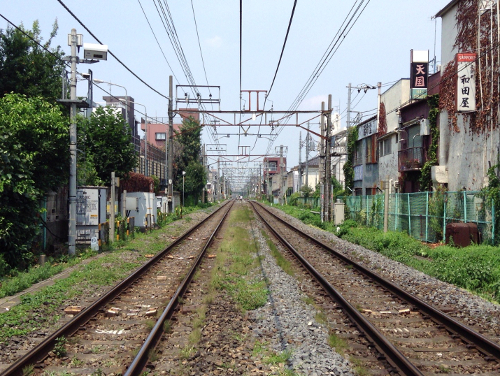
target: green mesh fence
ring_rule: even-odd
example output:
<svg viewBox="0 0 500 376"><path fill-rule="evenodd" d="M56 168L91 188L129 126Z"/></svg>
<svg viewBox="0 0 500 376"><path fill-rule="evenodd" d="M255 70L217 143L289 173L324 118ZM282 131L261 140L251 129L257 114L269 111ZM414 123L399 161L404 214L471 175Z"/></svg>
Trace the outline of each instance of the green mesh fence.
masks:
<svg viewBox="0 0 500 376"><path fill-rule="evenodd" d="M476 223L484 241L494 244L498 240L494 238L494 209L491 202L485 203L479 192L437 192L423 192L404 194L388 194L388 230L395 231L404 231L413 237L425 242L436 242L446 238L446 224L456 222L469 222ZM348 196L340 198L346 203L345 218L354 220L363 225L377 228L382 230L384 225L384 194L368 196Z"/></svg>

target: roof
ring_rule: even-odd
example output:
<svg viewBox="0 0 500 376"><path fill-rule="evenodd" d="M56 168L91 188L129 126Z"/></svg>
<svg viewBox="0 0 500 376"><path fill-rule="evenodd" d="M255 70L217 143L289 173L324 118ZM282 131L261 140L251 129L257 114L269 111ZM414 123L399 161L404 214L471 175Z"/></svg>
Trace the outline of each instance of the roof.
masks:
<svg viewBox="0 0 500 376"><path fill-rule="evenodd" d="M436 17L440 17L444 16L447 12L457 4L460 0L453 0L449 3L434 16Z"/></svg>

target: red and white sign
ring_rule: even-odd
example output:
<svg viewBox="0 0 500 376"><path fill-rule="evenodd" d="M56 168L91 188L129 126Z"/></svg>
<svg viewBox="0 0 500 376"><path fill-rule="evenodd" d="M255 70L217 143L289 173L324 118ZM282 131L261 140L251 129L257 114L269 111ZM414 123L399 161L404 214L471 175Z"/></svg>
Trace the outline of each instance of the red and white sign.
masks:
<svg viewBox="0 0 500 376"><path fill-rule="evenodd" d="M457 63L457 99L456 104L457 112L467 112L476 111L476 103L475 96L476 92L475 77L475 67L476 53L459 53L456 55Z"/></svg>

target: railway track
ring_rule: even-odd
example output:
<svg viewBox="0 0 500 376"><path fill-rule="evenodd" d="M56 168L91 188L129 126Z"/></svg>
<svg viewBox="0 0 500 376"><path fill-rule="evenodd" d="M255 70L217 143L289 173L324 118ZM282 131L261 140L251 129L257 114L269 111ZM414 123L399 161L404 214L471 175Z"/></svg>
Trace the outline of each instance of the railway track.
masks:
<svg viewBox="0 0 500 376"><path fill-rule="evenodd" d="M197 268L232 206L232 201L213 213L202 222L192 227L165 249L152 257L150 261L141 267L99 299L84 309L71 320L1 373L6 376L14 375L50 373L94 374L96 368L103 374L140 375L148 361L150 355L189 284Z"/></svg>
<svg viewBox="0 0 500 376"><path fill-rule="evenodd" d="M327 245L305 234L273 214L257 203L252 203L253 208L269 229L315 278L323 287L333 300L331 307L332 314L338 315L339 306L360 332L377 350L379 355L374 356L382 362L382 366L377 366L372 355L370 368L378 368L383 372L384 363L388 372L398 373L402 375L469 374L495 375L499 373L500 346L487 338L424 302L373 272L347 258ZM351 332L349 336L353 338L356 333Z"/></svg>

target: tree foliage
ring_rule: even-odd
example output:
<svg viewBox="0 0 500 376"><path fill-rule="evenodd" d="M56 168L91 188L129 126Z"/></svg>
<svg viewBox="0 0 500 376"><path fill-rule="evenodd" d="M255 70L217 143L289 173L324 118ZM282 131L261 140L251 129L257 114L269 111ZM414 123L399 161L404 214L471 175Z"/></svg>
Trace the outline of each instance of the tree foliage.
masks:
<svg viewBox="0 0 500 376"><path fill-rule="evenodd" d="M55 189L66 181L69 169L68 149L68 122L58 107L51 104L40 97L29 98L19 94L6 94L0 101L0 241L5 261L12 267L22 267L27 265L31 255L31 244L38 232L36 217L40 212L39 201L48 190Z"/></svg>
<svg viewBox="0 0 500 376"><path fill-rule="evenodd" d="M181 128L176 133L175 138L177 142L176 144L180 152L176 156L174 164L175 187L177 191L182 191L183 187L183 178L182 171L186 171L184 186L184 194L192 198L195 204L201 195L206 181L206 173L201 161L201 128L198 122L191 118L184 120Z"/></svg>
<svg viewBox="0 0 500 376"><path fill-rule="evenodd" d="M56 19L48 40L44 44L38 21L33 22L33 30L26 30L21 26L22 31L10 27L5 30L0 30L0 97L12 92L26 95L30 97L41 96L54 103L56 99L61 97L61 90L62 74L65 68L62 59L63 53L60 46L51 49L50 44L57 33L58 27ZM31 38L24 34L28 34Z"/></svg>
<svg viewBox="0 0 500 376"><path fill-rule="evenodd" d="M356 126L348 128L347 149L347 159L345 163L343 168L345 179L345 187L347 191L347 188L353 189L354 179L354 160L356 147L356 143L358 136L358 128Z"/></svg>
<svg viewBox="0 0 500 376"><path fill-rule="evenodd" d="M80 181L81 184L90 185L95 185L96 182L103 182L109 185L111 178L111 172L115 171L115 176L125 178L132 171L137 164L137 158L134 147L132 143L129 128L123 118L114 112L113 108L107 107L98 107L89 119L80 117L77 125L78 133L78 145L79 155L78 160L80 166L87 166L88 171L92 172L95 171L95 175L91 175L89 181ZM89 161L92 161L92 166L88 166ZM83 175L80 179L84 179Z"/></svg>

